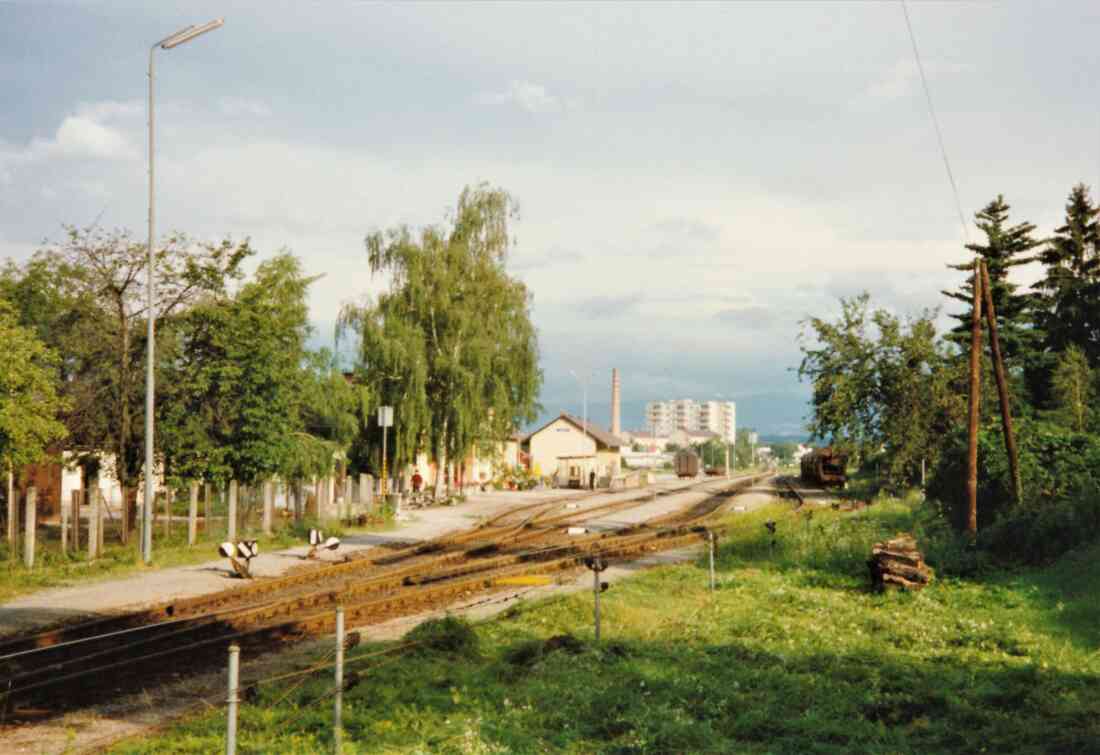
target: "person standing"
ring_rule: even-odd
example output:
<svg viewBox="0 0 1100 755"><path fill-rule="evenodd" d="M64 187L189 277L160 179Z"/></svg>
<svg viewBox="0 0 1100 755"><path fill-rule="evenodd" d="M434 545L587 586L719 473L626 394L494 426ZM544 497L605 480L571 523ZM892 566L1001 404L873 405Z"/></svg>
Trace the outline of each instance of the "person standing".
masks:
<svg viewBox="0 0 1100 755"><path fill-rule="evenodd" d="M594 470L591 470L589 474L590 491L595 489L595 484L596 474Z"/></svg>

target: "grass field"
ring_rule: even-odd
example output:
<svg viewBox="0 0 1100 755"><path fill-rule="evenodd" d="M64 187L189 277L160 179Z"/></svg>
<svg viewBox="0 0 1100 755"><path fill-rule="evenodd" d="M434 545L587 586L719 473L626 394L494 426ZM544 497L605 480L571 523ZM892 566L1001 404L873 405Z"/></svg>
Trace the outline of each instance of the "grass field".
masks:
<svg viewBox="0 0 1100 755"><path fill-rule="evenodd" d="M708 592L705 562L656 569L615 584L604 596L603 644L592 643L590 594L579 594L519 605L471 630L471 637L449 649L418 646L396 657L374 657L357 665L360 681L345 697L345 752L564 753L849 753L1100 753L1100 546L1078 551L1045 568L1013 571L983 570L980 577L959 578L943 574L919 595L869 593L865 562L871 542L902 529L923 530L921 506L886 501L853 516L818 510L810 523L795 518L785 505L735 517L719 553L719 590ZM327 674L292 690L287 682L260 687L258 697L241 710L240 753L310 753L331 751L331 704ZM223 748L224 710L197 716L150 739L119 745L115 753L210 753ZM779 532L774 548L762 524L777 519ZM379 645L350 650L351 658L387 647ZM451 635L461 641L461 622Z"/></svg>

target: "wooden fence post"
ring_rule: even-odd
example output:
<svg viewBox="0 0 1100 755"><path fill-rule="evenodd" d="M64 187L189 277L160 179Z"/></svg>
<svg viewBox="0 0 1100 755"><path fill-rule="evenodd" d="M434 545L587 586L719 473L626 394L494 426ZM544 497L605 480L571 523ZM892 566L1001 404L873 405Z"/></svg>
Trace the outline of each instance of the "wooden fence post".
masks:
<svg viewBox="0 0 1100 755"><path fill-rule="evenodd" d="M106 501L101 494L97 492L96 498L97 502L94 512L96 519L96 532L97 536L96 551L97 557L101 557L104 550L104 545L105 523L108 512L109 513Z"/></svg>
<svg viewBox="0 0 1100 755"><path fill-rule="evenodd" d="M168 488L164 494L164 504L165 514L164 535L166 540L170 537L171 527L171 521L174 499L174 489Z"/></svg>
<svg viewBox="0 0 1100 755"><path fill-rule="evenodd" d="M128 541L130 528L130 514L128 496L128 489L124 486L120 484L120 491L122 504L120 516L121 522L120 539L121 543L125 545Z"/></svg>
<svg viewBox="0 0 1100 755"><path fill-rule="evenodd" d="M231 480L229 484L228 499L228 508L227 537L229 541L235 542L237 535L237 510L238 484L236 480Z"/></svg>
<svg viewBox="0 0 1100 755"><path fill-rule="evenodd" d="M88 556L90 562L98 557L99 536L99 530L101 523L98 515L100 496L94 495L90 507L88 521Z"/></svg>
<svg viewBox="0 0 1100 755"><path fill-rule="evenodd" d="M199 483L195 481L190 482L189 497L188 524L188 543L189 547L195 545L197 538L197 520Z"/></svg>
<svg viewBox="0 0 1100 755"><path fill-rule="evenodd" d="M17 547L18 523L19 519L18 506L14 494L14 475L10 468L7 474L7 536L9 547L14 554Z"/></svg>
<svg viewBox="0 0 1100 755"><path fill-rule="evenodd" d="M85 491L72 491L71 513L72 533L72 551L79 554L80 548L80 518L81 506L85 497Z"/></svg>
<svg viewBox="0 0 1100 755"><path fill-rule="evenodd" d="M209 532L211 519L212 492L210 483L207 482L203 484L204 491L203 500L204 511L203 518L204 523L203 526L204 532Z"/></svg>
<svg viewBox="0 0 1100 755"><path fill-rule="evenodd" d="M69 532L71 509L71 505L66 505L66 501L60 501L60 524L61 546L62 554L68 554L69 550ZM78 491L72 491L74 496Z"/></svg>
<svg viewBox="0 0 1100 755"><path fill-rule="evenodd" d="M36 487L29 487L26 494L24 519L25 521L24 564L28 569L33 568L35 557L36 513Z"/></svg>
<svg viewBox="0 0 1100 755"><path fill-rule="evenodd" d="M263 500L262 523L262 531L265 536L270 536L272 533L274 506L274 483L270 480L263 481Z"/></svg>

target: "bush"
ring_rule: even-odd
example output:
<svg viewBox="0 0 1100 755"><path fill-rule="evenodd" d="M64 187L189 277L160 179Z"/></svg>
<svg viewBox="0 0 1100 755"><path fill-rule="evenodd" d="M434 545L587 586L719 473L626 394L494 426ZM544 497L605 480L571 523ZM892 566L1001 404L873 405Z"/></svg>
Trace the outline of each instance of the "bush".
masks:
<svg viewBox="0 0 1100 755"><path fill-rule="evenodd" d="M1046 561L1100 535L1100 436L1075 432L1047 422L1023 420L1016 425L1023 499L1018 505L1013 500L1012 483L1000 427L986 427L979 433L977 510L979 531L978 546L1005 558L1031 563ZM940 503L945 517L959 530L965 528L968 505L966 492L967 440L965 430L950 437L928 487L929 496Z"/></svg>
<svg viewBox="0 0 1100 755"><path fill-rule="evenodd" d="M479 639L471 624L464 619L452 616L447 616L441 619L432 619L421 623L405 635L404 640L416 644L411 652L440 652L471 659L479 656Z"/></svg>

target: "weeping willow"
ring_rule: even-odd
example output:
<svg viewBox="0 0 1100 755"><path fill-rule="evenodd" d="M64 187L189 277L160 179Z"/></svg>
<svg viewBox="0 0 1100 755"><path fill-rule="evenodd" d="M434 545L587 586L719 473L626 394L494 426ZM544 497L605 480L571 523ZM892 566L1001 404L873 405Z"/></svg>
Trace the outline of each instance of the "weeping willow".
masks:
<svg viewBox="0 0 1100 755"><path fill-rule="evenodd" d="M514 241L509 234L509 222L517 217L516 203L505 191L481 185L463 190L453 214L443 223L414 231L406 225L369 234L364 241L371 275L387 275L390 288L372 301L344 306L338 325L340 332L352 331L359 336L358 374L378 404L394 406L393 459L398 464L411 461L423 450L441 470L449 461L464 459L478 442L496 442L535 418L542 376L538 366L537 334L530 318L531 296L524 284L506 273L507 255Z"/></svg>

